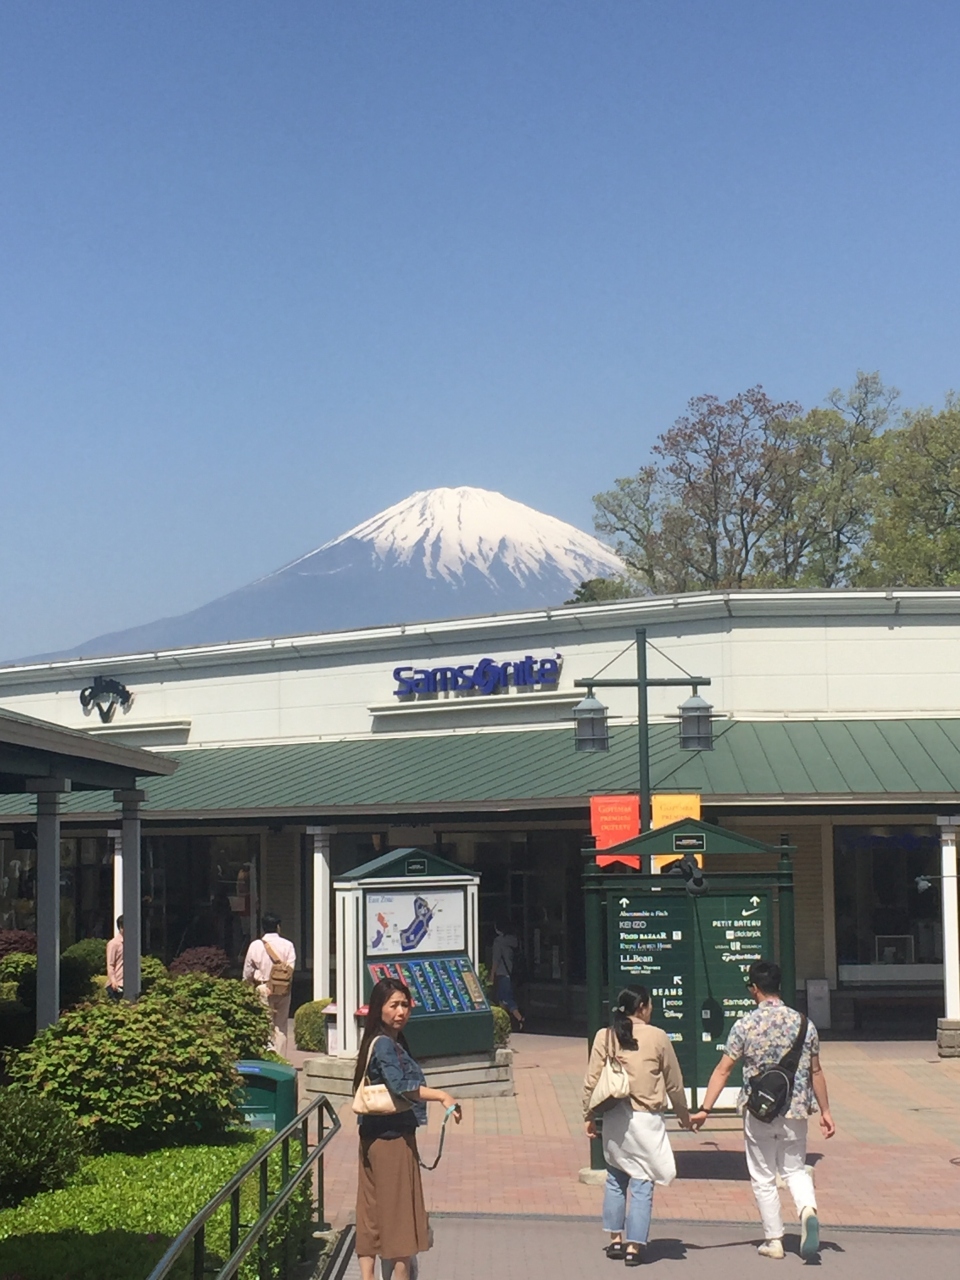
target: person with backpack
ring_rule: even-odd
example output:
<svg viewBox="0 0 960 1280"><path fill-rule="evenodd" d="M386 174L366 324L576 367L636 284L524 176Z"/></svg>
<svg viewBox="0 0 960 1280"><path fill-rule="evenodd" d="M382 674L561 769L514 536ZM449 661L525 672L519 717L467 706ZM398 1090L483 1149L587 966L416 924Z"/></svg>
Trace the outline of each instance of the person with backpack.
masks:
<svg viewBox="0 0 960 1280"><path fill-rule="evenodd" d="M287 1048L287 1029L290 1010L292 981L296 963L296 953L293 943L279 934L281 921L278 915L267 913L262 918L262 935L251 942L246 953L242 979L254 986L271 1015L273 1048L280 1056L285 1057Z"/></svg>
<svg viewBox="0 0 960 1280"><path fill-rule="evenodd" d="M819 1109L821 1134L828 1140L836 1131L830 1112L826 1081L819 1059L819 1039L816 1027L803 1015L784 1004L780 994L781 970L774 962L758 961L749 967L747 988L757 1007L738 1019L732 1028L721 1057L710 1078L701 1109L692 1116L693 1127L700 1130L724 1088L736 1061L743 1059L743 1082L737 1109L743 1115L745 1152L749 1175L766 1237L757 1252L768 1259L782 1259L784 1229L776 1180L778 1174L793 1197L801 1225L800 1254L807 1259L819 1251L819 1223L813 1180L806 1166L808 1117Z"/></svg>

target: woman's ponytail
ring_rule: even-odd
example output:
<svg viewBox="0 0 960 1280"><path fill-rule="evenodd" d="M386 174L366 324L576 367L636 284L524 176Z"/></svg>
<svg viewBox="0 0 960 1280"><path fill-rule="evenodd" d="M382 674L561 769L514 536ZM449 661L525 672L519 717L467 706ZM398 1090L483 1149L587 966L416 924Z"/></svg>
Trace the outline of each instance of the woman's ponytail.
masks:
<svg viewBox="0 0 960 1280"><path fill-rule="evenodd" d="M617 997L617 1001L611 1011L613 1029L621 1048L635 1050L639 1047L635 1037L631 1017L651 1002L648 990L642 986L631 986L620 991Z"/></svg>

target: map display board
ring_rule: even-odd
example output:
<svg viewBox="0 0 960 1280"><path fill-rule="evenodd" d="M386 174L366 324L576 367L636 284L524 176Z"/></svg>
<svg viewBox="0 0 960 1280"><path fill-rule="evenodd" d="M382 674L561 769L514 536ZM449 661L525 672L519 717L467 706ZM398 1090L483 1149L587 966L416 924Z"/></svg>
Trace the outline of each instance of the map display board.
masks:
<svg viewBox="0 0 960 1280"><path fill-rule="evenodd" d="M646 985L654 1000L654 1024L663 1028L674 1046L688 1086L704 1088L735 1019L755 1006L745 987L746 974L752 961L773 955L771 892L767 889L719 891L697 898L681 893L645 888L608 897L608 974L611 1003L621 986Z"/></svg>
<svg viewBox="0 0 960 1280"><path fill-rule="evenodd" d="M463 889L425 888L415 891L366 891L365 896L365 952L368 957L459 951L466 949L465 896Z"/></svg>
<svg viewBox="0 0 960 1280"><path fill-rule="evenodd" d="M465 955L456 956L412 958L403 960L368 962L367 967L372 984L385 977L399 979L408 987L413 997L412 1019L442 1014L468 1014L489 1012L489 1006L469 958Z"/></svg>

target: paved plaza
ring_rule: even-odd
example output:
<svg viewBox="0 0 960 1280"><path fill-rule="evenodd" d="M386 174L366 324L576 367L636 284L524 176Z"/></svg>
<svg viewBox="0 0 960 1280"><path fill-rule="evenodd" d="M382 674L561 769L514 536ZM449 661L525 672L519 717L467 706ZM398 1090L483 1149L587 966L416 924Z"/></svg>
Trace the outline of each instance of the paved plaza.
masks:
<svg viewBox="0 0 960 1280"><path fill-rule="evenodd" d="M824 1226L960 1229L960 1060L938 1060L933 1043L833 1041L822 1047L838 1135L825 1143L812 1125L809 1158L813 1168ZM579 1101L586 1046L581 1039L518 1034L514 1036L516 1097L464 1101L464 1124L449 1131L445 1154L437 1172L423 1174L427 1205L436 1214L527 1215L592 1219L598 1216L602 1190L578 1182L578 1170L588 1162L588 1146L582 1132ZM680 1176L670 1188L657 1188L654 1216L662 1235L669 1221L747 1223L749 1240L758 1218L745 1169L738 1121L731 1118L713 1121L699 1134L672 1133ZM349 1221L353 1211L356 1173L356 1120L346 1105L341 1113L345 1130L331 1143L325 1163L327 1217L338 1227ZM430 1107L430 1124L420 1140L424 1159L432 1161L438 1137L440 1108ZM872 1247L868 1242L856 1248L864 1258ZM524 1231L510 1226L520 1240Z"/></svg>
<svg viewBox="0 0 960 1280"><path fill-rule="evenodd" d="M956 1275L960 1235L825 1230L820 1262L806 1265L799 1256L797 1235L785 1239L786 1259L777 1265L756 1255L757 1230L735 1226L664 1222L657 1225L647 1253L653 1274L685 1280L709 1276L713 1280L748 1280L752 1277L786 1277L809 1265L819 1266L824 1273L839 1280L900 1280L914 1272L937 1276ZM435 1248L420 1257L419 1280L530 1280L536 1276L551 1280L613 1279L626 1273L622 1263L611 1263L601 1252L602 1239L596 1225L580 1220L441 1218L435 1222ZM359 1269L354 1258L345 1274L345 1280L359 1280Z"/></svg>

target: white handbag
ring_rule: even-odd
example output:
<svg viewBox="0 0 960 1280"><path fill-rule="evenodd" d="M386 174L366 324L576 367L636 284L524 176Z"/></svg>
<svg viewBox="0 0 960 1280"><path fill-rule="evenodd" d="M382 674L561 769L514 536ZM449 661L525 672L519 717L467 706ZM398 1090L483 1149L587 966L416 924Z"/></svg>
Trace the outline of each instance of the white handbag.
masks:
<svg viewBox="0 0 960 1280"><path fill-rule="evenodd" d="M592 1116L601 1115L622 1100L630 1096L630 1082L625 1066L615 1055L612 1030L608 1029L605 1050L605 1060L599 1078L592 1091L588 1110Z"/></svg>
<svg viewBox="0 0 960 1280"><path fill-rule="evenodd" d="M376 1037L371 1043L369 1048L363 1077L353 1099L352 1110L359 1115L382 1115L393 1114L408 1110L412 1105L407 1099L395 1096L385 1084L370 1084L369 1079L369 1066L374 1046L380 1037Z"/></svg>

